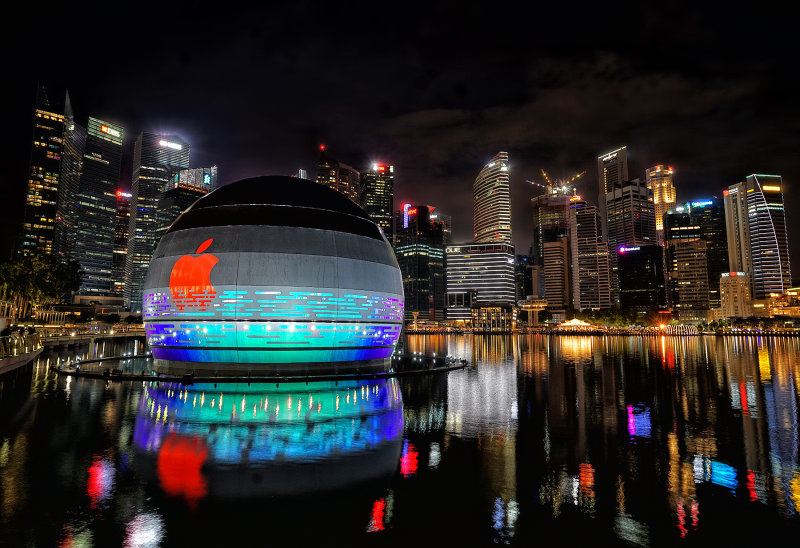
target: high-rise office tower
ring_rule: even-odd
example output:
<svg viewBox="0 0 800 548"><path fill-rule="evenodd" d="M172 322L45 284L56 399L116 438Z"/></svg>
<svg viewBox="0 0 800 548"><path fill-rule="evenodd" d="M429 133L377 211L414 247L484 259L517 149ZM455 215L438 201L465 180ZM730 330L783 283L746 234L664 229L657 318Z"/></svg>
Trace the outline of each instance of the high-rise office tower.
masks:
<svg viewBox="0 0 800 548"><path fill-rule="evenodd" d="M157 235L159 240L176 219L197 200L218 187L218 169L216 165L208 168L195 168L180 170L173 174L163 193L158 205L158 220Z"/></svg>
<svg viewBox="0 0 800 548"><path fill-rule="evenodd" d="M571 194L571 190L565 186L547 185L545 193L531 199L531 206L533 222L533 250L534 264L539 267L538 272L542 274L542 279L534 280L537 285L534 294L546 296L544 284L548 275L544 266L544 246L548 243L556 242L568 235L568 212L571 203L580 200L580 197Z"/></svg>
<svg viewBox="0 0 800 548"><path fill-rule="evenodd" d="M601 155L597 158L599 182L598 183L598 191L601 197L616 188L622 187L624 182L628 180L627 148L624 146Z"/></svg>
<svg viewBox="0 0 800 548"><path fill-rule="evenodd" d="M500 242L513 245L512 237L509 168L508 152L498 152L481 170L473 183L473 202L474 212L473 219L475 243L495 243Z"/></svg>
<svg viewBox="0 0 800 548"><path fill-rule="evenodd" d="M732 271L728 273L722 273L719 284L720 288L721 306L723 318L737 317L747 317L753 314L749 277L743 272Z"/></svg>
<svg viewBox="0 0 800 548"><path fill-rule="evenodd" d="M125 274L129 229L131 199L132 195L121 190L116 191L116 209L114 229L113 284L112 289L112 293L115 297L124 298Z"/></svg>
<svg viewBox="0 0 800 548"><path fill-rule="evenodd" d="M71 258L74 246L74 233L77 211L77 200L87 138L87 129L75 122L68 93L65 108L65 123L62 141L61 166L56 215L54 253L64 258Z"/></svg>
<svg viewBox="0 0 800 548"><path fill-rule="evenodd" d="M672 307L704 309L720 307L719 281L720 274L729 270L728 251L723 200L716 198L711 198L687 203L670 210L664 215L664 232L665 262L667 281L667 295ZM696 241L702 244L688 245L686 241Z"/></svg>
<svg viewBox="0 0 800 548"><path fill-rule="evenodd" d="M452 241L452 216L445 214L438 210L431 213L431 219L435 222L441 223L442 227L443 235L443 241L444 245L449 245Z"/></svg>
<svg viewBox="0 0 800 548"><path fill-rule="evenodd" d="M17 252L23 255L49 254L53 253L61 166L62 146L65 126L64 99L57 99L49 94L46 86L38 85L36 95L33 116L33 126L25 205L23 217L23 223L17 246Z"/></svg>
<svg viewBox="0 0 800 548"><path fill-rule="evenodd" d="M126 260L125 305L135 312L141 310L143 285L149 263L158 241L158 204L166 187L175 171L189 167L190 145L177 136L141 133L135 141L132 180L132 191L128 251Z"/></svg>
<svg viewBox="0 0 800 548"><path fill-rule="evenodd" d="M788 249L788 240L783 198L781 175L772 175L753 174L746 177L745 182L729 187L725 194L726 223L729 240L729 253L731 270L744 271L750 275L753 299L761 299L768 297L770 293L782 293L791 286L791 273Z"/></svg>
<svg viewBox="0 0 800 548"><path fill-rule="evenodd" d="M543 256L545 294L548 309L561 310L567 308L570 302L569 295L570 288L569 271L570 258L568 241L566 237L560 237L555 241L544 243Z"/></svg>
<svg viewBox="0 0 800 548"><path fill-rule="evenodd" d="M360 173L352 167L342 163L337 160L329 153L324 145L320 145L320 152L317 170L316 182L329 187L347 196L357 204L359 200Z"/></svg>
<svg viewBox="0 0 800 548"><path fill-rule="evenodd" d="M739 183L728 187L723 193L729 258L729 266L732 271L739 271L752 274L752 265L750 253L750 247L749 224L747 212L747 183Z"/></svg>
<svg viewBox="0 0 800 548"><path fill-rule="evenodd" d="M623 246L629 247L656 244L655 208L651 190L637 179L630 181L625 181L621 187L617 187L605 194L605 206L608 243L613 248Z"/></svg>
<svg viewBox="0 0 800 548"><path fill-rule="evenodd" d="M395 227L395 253L401 272L405 297L405 320L413 320L413 313L418 313L418 319L437 321L444 321L446 295L445 286L443 225L433 217L434 206L414 205L406 203L396 212Z"/></svg>
<svg viewBox="0 0 800 548"><path fill-rule="evenodd" d="M663 233L663 219L664 215L669 209L673 208L676 201L676 192L673 181L673 168L662 165L658 165L646 170L646 184L648 188L652 190L655 209L656 235L658 244L663 244L664 240Z"/></svg>
<svg viewBox="0 0 800 548"><path fill-rule="evenodd" d="M567 236L568 230L568 213L571 203L581 198L572 195L568 190L563 190L559 187L550 186L546 193L535 197L531 199L531 206L533 222L533 252L536 264L542 265L544 244L556 241L560 238Z"/></svg>
<svg viewBox="0 0 800 548"><path fill-rule="evenodd" d="M394 192L394 171L392 165L374 164L371 168L361 174L360 186L359 203L372 220L378 224L389 242L393 244L393 224L394 210L393 206Z"/></svg>
<svg viewBox="0 0 800 548"><path fill-rule="evenodd" d="M517 254L515 260L515 274L516 296L517 301L524 300L529 296L534 296L538 297L539 293L538 280L538 269L535 265L533 254L531 249L528 255L523 255Z"/></svg>
<svg viewBox="0 0 800 548"><path fill-rule="evenodd" d="M111 228L115 225L116 209L116 191L119 185L122 157L123 127L90 116L88 122L83 164L75 204L75 217L72 231L73 241L72 257L79 262L81 269L81 284L78 294L99 297L109 297L113 295L113 279L114 233Z"/></svg>
<svg viewBox="0 0 800 548"><path fill-rule="evenodd" d="M447 320L458 322L471 322L471 308L473 304L494 303L515 305L515 282L514 271L515 263L513 246L505 243L485 244L469 244L448 246L445 250L446 260Z"/></svg>
<svg viewBox="0 0 800 548"><path fill-rule="evenodd" d="M611 269L608 244L603 237L601 216L599 208L577 199L570 207L568 215L571 254L572 306L579 310L594 310L612 308Z"/></svg>
<svg viewBox="0 0 800 548"><path fill-rule="evenodd" d="M618 250L618 272L620 283L620 308L627 310L635 310L641 312L664 309L666 305L663 246L658 245L623 247Z"/></svg>
<svg viewBox="0 0 800 548"><path fill-rule="evenodd" d="M603 196L604 214L604 234L609 246L612 272L612 299L617 305L620 301L619 290L619 280L617 270L617 257L619 248L626 247L646 246L656 244L655 211L651 190L643 183L635 179L631 181L624 181L621 186L617 186Z"/></svg>

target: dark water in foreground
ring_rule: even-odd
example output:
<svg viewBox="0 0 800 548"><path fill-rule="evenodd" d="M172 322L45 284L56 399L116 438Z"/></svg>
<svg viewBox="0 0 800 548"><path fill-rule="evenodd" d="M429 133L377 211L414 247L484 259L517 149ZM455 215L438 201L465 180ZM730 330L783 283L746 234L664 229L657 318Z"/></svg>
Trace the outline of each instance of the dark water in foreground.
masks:
<svg viewBox="0 0 800 548"><path fill-rule="evenodd" d="M0 546L247 546L289 542L293 545L469 545L606 542L615 545L738 545L783 541L793 546L800 537L800 463L798 459L798 393L800 389L800 340L791 338L715 337L678 338L554 337L535 335L507 337L408 337L406 350L462 356L473 364L466 369L438 375L356 383L178 385L55 377L46 367L58 356L43 354L37 362L0 377ZM81 353L111 355L134 350L130 340L128 346L83 348Z"/></svg>

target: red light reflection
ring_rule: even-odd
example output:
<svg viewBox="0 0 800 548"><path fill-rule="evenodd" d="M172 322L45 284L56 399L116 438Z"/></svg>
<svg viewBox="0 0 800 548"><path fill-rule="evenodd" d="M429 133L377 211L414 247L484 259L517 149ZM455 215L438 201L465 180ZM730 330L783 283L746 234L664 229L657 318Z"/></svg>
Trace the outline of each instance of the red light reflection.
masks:
<svg viewBox="0 0 800 548"><path fill-rule="evenodd" d="M371 520L367 530L369 532L375 532L384 530L385 528L384 520L385 516L385 499L382 498L375 501L372 508Z"/></svg>
<svg viewBox="0 0 800 548"><path fill-rule="evenodd" d="M158 454L157 471L162 488L166 493L172 496L183 496L190 507L194 508L197 504L207 493L207 484L201 470L208 453L208 449L200 438L185 437L172 433L162 444Z"/></svg>
<svg viewBox="0 0 800 548"><path fill-rule="evenodd" d="M414 445L405 440L404 443L400 466L401 468L401 472L404 477L409 477L417 472L418 464L418 452Z"/></svg>

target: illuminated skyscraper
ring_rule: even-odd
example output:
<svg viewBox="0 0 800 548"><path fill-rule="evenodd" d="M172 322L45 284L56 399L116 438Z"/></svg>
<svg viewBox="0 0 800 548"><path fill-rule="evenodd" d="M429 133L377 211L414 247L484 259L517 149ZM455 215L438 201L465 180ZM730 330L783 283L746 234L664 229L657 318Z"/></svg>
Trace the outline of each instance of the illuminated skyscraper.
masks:
<svg viewBox="0 0 800 548"><path fill-rule="evenodd" d="M176 219L197 200L218 187L218 169L216 165L208 168L194 168L177 171L172 176L163 193L158 206L158 215L159 219L157 231L159 240Z"/></svg>
<svg viewBox="0 0 800 548"><path fill-rule="evenodd" d="M61 169L62 144L65 126L64 100L55 100L49 95L46 86L40 85L37 89L33 117L33 127L25 206L22 229L16 251L24 255L53 254Z"/></svg>
<svg viewBox="0 0 800 548"><path fill-rule="evenodd" d="M598 177L599 175L598 193L602 196L612 191L613 189L622 187L624 182L628 180L627 148L624 146L599 156L597 161L598 165Z"/></svg>
<svg viewBox="0 0 800 548"><path fill-rule="evenodd" d="M668 300L673 307L701 309L716 308L720 306L719 282L721 273L729 271L728 251L723 203L721 199L712 198L687 203L670 210L664 216L664 237Z"/></svg>
<svg viewBox="0 0 800 548"><path fill-rule="evenodd" d="M609 245L612 271L612 297L614 302L619 304L620 300L619 291L619 280L617 270L617 257L619 248L651 245L656 243L655 216L655 209L651 191L642 183L637 178L632 181L624 181L621 186L616 186L610 191L604 195L602 203L605 207L605 231L604 235Z"/></svg>
<svg viewBox="0 0 800 548"><path fill-rule="evenodd" d="M531 199L531 205L533 221L533 254L537 265L542 265L544 244L556 241L560 238L567 236L568 230L568 213L570 205L575 197L569 191L563 192L557 187L548 187L548 192Z"/></svg>
<svg viewBox="0 0 800 548"><path fill-rule="evenodd" d="M317 171L316 182L329 187L347 196L357 204L359 200L360 173L352 167L342 163L331 156L324 145L320 145L320 153Z"/></svg>
<svg viewBox="0 0 800 548"><path fill-rule="evenodd" d="M722 274L719 282L720 288L722 318L739 317L747 317L753 314L750 284L747 274L743 272L732 271L732 272Z"/></svg>
<svg viewBox="0 0 800 548"><path fill-rule="evenodd" d="M74 246L74 232L77 210L76 206L80 179L82 171L87 137L87 129L75 122L68 93L65 108L65 124L62 143L61 166L56 217L54 253L64 258L71 258Z"/></svg>
<svg viewBox="0 0 800 548"><path fill-rule="evenodd" d="M663 219L664 215L669 209L673 208L676 201L676 191L673 182L673 168L661 165L658 165L646 170L646 187L652 190L655 209L656 237L659 244L664 244L663 225Z"/></svg>
<svg viewBox="0 0 800 548"><path fill-rule="evenodd" d="M504 243L486 244L449 245L445 251L446 257L447 321L466 322L471 321L471 309L473 305L482 303L515 304L515 259L513 246Z"/></svg>
<svg viewBox="0 0 800 548"><path fill-rule="evenodd" d="M114 238L113 263L113 280L112 293L115 297L124 298L125 276L125 269L127 253L130 215L130 207L132 194L119 190L116 193L116 206Z"/></svg>
<svg viewBox="0 0 800 548"><path fill-rule="evenodd" d="M473 183L474 213L473 218L475 243L505 243L513 245L512 236L508 152L498 152L481 170Z"/></svg>
<svg viewBox="0 0 800 548"><path fill-rule="evenodd" d="M394 171L392 165L376 164L361 174L360 186L359 203L364 210L374 222L378 224L389 242L393 244L393 232L394 210L393 206L394 190Z"/></svg>
<svg viewBox="0 0 800 548"><path fill-rule="evenodd" d="M72 233L74 240L72 257L79 262L81 269L81 285L78 294L99 297L110 297L113 293L114 230L116 213L116 191L119 186L124 132L122 127L105 121L89 117L84 157L75 206L75 218Z"/></svg>
<svg viewBox="0 0 800 548"><path fill-rule="evenodd" d="M641 312L664 309L666 304L663 247L659 245L622 247L618 253L618 272L620 280L620 308L627 310L635 310Z"/></svg>
<svg viewBox="0 0 800 548"><path fill-rule="evenodd" d="M577 199L570 207L568 215L571 257L572 307L579 310L591 310L612 308L611 288L611 269L608 246L602 234L602 224L598 207Z"/></svg>
<svg viewBox="0 0 800 548"><path fill-rule="evenodd" d="M791 273L788 246L788 241L782 189L782 178L778 175L753 174L746 177L746 181L729 187L725 192L725 209L727 229L729 241L730 270L747 272L750 276L754 299L762 299L768 297L770 293L782 293L791 286Z"/></svg>
<svg viewBox="0 0 800 548"><path fill-rule="evenodd" d="M158 202L175 171L189 167L190 145L177 136L141 133L135 142L132 181L132 191L125 287L125 305L135 312L141 310L143 285L149 263L158 241Z"/></svg>
<svg viewBox="0 0 800 548"><path fill-rule="evenodd" d="M555 241L544 243L543 256L545 295L548 309L562 310L569 306L569 294L570 290L569 275L570 254L568 241L566 237L560 237Z"/></svg>
<svg viewBox="0 0 800 548"><path fill-rule="evenodd" d="M444 321L445 303L444 237L443 224L435 219L433 213L435 207L422 205L403 204L402 208L396 212L395 227L395 253L401 272L405 297L405 321L413 320L413 313L417 311L419 320Z"/></svg>

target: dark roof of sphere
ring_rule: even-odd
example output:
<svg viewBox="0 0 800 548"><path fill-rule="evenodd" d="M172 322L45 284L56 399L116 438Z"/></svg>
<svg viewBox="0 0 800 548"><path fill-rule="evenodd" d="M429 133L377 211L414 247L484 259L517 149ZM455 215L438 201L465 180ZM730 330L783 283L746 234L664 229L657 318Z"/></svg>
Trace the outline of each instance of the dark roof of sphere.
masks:
<svg viewBox="0 0 800 548"><path fill-rule="evenodd" d="M284 176L264 176L245 179L223 186L199 199L174 222L168 232L208 226L251 225L292 226L344 231L380 239L384 239L377 224L372 221L364 210L343 194L321 184L301 178Z"/></svg>

